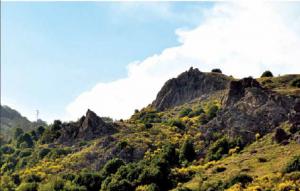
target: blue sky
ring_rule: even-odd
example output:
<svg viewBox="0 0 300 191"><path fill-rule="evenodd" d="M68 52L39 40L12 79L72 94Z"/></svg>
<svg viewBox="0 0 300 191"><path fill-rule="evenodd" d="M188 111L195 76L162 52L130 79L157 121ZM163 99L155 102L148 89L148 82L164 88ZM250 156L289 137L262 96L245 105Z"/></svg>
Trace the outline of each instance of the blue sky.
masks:
<svg viewBox="0 0 300 191"><path fill-rule="evenodd" d="M56 2L44 3L38 2L32 3L6 2L2 4L1 21L1 40L2 91L1 96L3 104L9 104L31 119L34 119L35 110L39 108L42 118L50 120L63 115L66 105L76 98L80 93L93 87L99 82L107 82L127 76L127 64L137 60L143 60L148 56L160 52L167 47L179 45L174 31L178 28L194 28L201 20L202 14L199 13L199 9L210 7L212 3L111 3L91 2L87 3L79 2Z"/></svg>
<svg viewBox="0 0 300 191"><path fill-rule="evenodd" d="M136 109L140 109L152 102L165 81L177 75L193 66L198 68L202 71L209 71L213 68L219 68L226 74L238 78L251 76L258 77L266 70L271 70L275 76L291 73L300 73L300 15L299 11L300 2L238 1L232 2L156 2L147 3L133 2L118 3L98 2L8 2L2 3L1 20L1 102L16 109L31 120L35 120L35 110L39 109L41 118L51 123L54 119L75 120L84 114L87 109L91 109L101 116L109 116L115 119L128 118Z"/></svg>

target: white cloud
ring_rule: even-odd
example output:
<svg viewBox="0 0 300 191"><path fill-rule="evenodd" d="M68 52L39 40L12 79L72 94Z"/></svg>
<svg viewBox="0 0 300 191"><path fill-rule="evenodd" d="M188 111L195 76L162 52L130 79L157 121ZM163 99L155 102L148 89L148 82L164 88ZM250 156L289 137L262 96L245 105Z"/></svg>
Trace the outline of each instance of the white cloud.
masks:
<svg viewBox="0 0 300 191"><path fill-rule="evenodd" d="M126 118L130 116L136 108L140 109L153 101L158 91L166 80L177 75L192 66L196 67L203 71L208 71L214 68L221 68L224 73L237 77L254 76L259 76L264 70L268 69L272 70L274 74L296 73L300 73L300 35L296 31L296 27L292 27L291 23L295 26L299 26L299 15L288 15L283 13L289 8L280 4L262 3L255 1L251 3L242 1L244 3L217 3L213 8L206 10L204 19L200 25L194 29L188 31L176 30L180 44L182 45L165 49L162 53L151 56L142 61L133 62L128 65L128 77L111 82L97 84L94 88L83 93L67 106L67 119L75 119L84 113L88 107L93 110L101 116L110 116L114 118Z"/></svg>

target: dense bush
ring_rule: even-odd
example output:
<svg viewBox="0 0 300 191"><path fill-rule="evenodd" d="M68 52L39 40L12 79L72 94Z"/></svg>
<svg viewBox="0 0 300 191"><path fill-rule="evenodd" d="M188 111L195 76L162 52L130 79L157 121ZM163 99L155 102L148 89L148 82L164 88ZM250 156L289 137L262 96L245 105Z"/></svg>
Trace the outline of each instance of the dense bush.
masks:
<svg viewBox="0 0 300 191"><path fill-rule="evenodd" d="M95 173L80 173L79 175L75 177L74 182L75 183L81 186L85 186L87 190L92 191L99 191L99 190L101 187L101 183L103 179L99 174Z"/></svg>
<svg viewBox="0 0 300 191"><path fill-rule="evenodd" d="M41 143L43 144L47 143L51 143L56 139L60 137L61 133L58 131L53 130L49 129L46 129L41 138Z"/></svg>
<svg viewBox="0 0 300 191"><path fill-rule="evenodd" d="M181 120L177 119L171 119L173 120L169 120L168 123L170 126L174 126L182 130L185 130L186 127L185 126Z"/></svg>
<svg viewBox="0 0 300 191"><path fill-rule="evenodd" d="M221 69L215 68L217 69L212 69L211 72L218 73L222 73Z"/></svg>
<svg viewBox="0 0 300 191"><path fill-rule="evenodd" d="M239 174L233 177L225 184L225 188L228 188L238 183L240 183L244 188L245 186L245 185L252 182L253 180L254 179L250 176L246 174Z"/></svg>
<svg viewBox="0 0 300 191"><path fill-rule="evenodd" d="M291 86L294 87L300 88L300 78L298 78L291 81Z"/></svg>
<svg viewBox="0 0 300 191"><path fill-rule="evenodd" d="M11 154L15 152L15 149L14 148L10 146L5 145L1 147L1 151L5 154Z"/></svg>
<svg viewBox="0 0 300 191"><path fill-rule="evenodd" d="M39 191L59 191L64 190L64 186L65 182L62 178L58 177L52 177L52 179L45 184L42 184L39 189Z"/></svg>
<svg viewBox="0 0 300 191"><path fill-rule="evenodd" d="M23 129L19 128L16 128L14 131L14 137L15 139L20 138L18 137L24 134L24 133Z"/></svg>
<svg viewBox="0 0 300 191"><path fill-rule="evenodd" d="M40 138L42 136L45 130L46 129L42 126L39 126L37 129L37 134Z"/></svg>
<svg viewBox="0 0 300 191"><path fill-rule="evenodd" d="M184 108L179 112L179 116L182 117L188 116L192 111L192 109L190 108Z"/></svg>
<svg viewBox="0 0 300 191"><path fill-rule="evenodd" d="M71 149L69 148L54 148L56 149L52 149L49 155L49 157L54 158L56 158L67 155L67 154L71 153Z"/></svg>
<svg viewBox="0 0 300 191"><path fill-rule="evenodd" d="M276 128L275 132L274 139L277 143L281 143L282 142L288 138L288 134L286 133L284 129L280 128Z"/></svg>
<svg viewBox="0 0 300 191"><path fill-rule="evenodd" d="M140 122L145 123L157 123L161 122L161 118L158 115L156 111L141 111L140 113L136 113L137 116L136 117Z"/></svg>
<svg viewBox="0 0 300 191"><path fill-rule="evenodd" d="M39 155L38 153L40 159L44 158L48 153L50 153L51 150L48 148L43 148L39 151Z"/></svg>
<svg viewBox="0 0 300 191"><path fill-rule="evenodd" d="M210 106L207 112L207 116L208 120L210 120L214 118L216 116L219 109L220 108L216 105L211 105L213 106Z"/></svg>
<svg viewBox="0 0 300 191"><path fill-rule="evenodd" d="M22 157L20 158L30 156L32 153L31 149L26 149L22 150L19 154L19 157Z"/></svg>
<svg viewBox="0 0 300 191"><path fill-rule="evenodd" d="M56 131L60 130L61 128L62 122L59 120L54 120L53 124L51 128L51 130Z"/></svg>
<svg viewBox="0 0 300 191"><path fill-rule="evenodd" d="M228 154L229 148L230 150L230 145L228 139L226 138L223 138L219 139L211 145L208 151L207 156L206 156L208 161L217 160L219 160L224 154Z"/></svg>
<svg viewBox="0 0 300 191"><path fill-rule="evenodd" d="M199 115L204 113L204 111L202 107L198 107L198 108L189 113L188 116L188 117L192 118L191 117L199 116Z"/></svg>
<svg viewBox="0 0 300 191"><path fill-rule="evenodd" d="M186 140L183 144L180 149L179 157L181 162L187 161L190 162L194 160L196 156L196 154L194 148L193 142L190 140Z"/></svg>
<svg viewBox="0 0 300 191"><path fill-rule="evenodd" d="M300 171L300 155L298 156L292 157L294 158L290 161L289 162L286 166L283 171L286 173L288 173L296 171Z"/></svg>
<svg viewBox="0 0 300 191"><path fill-rule="evenodd" d="M261 76L262 77L273 77L273 76L272 72L267 70L268 71L263 72Z"/></svg>
<svg viewBox="0 0 300 191"><path fill-rule="evenodd" d="M32 183L37 182L41 182L42 178L41 180L41 177L35 174L28 174L30 175L25 176L23 180L23 182Z"/></svg>
<svg viewBox="0 0 300 191"><path fill-rule="evenodd" d="M31 136L29 135L31 134L26 133L24 134L19 136L17 140L17 146L23 148L29 148L33 147L34 143ZM22 146L20 145L23 144Z"/></svg>
<svg viewBox="0 0 300 191"><path fill-rule="evenodd" d="M116 173L119 168L123 165L124 165L124 163L121 159L115 158L110 160L105 164L105 165L102 170L101 173L102 171L102 173L105 177L110 175Z"/></svg>
<svg viewBox="0 0 300 191"><path fill-rule="evenodd" d="M23 183L15 190L18 191L38 191L38 184L36 183Z"/></svg>
<svg viewBox="0 0 300 191"><path fill-rule="evenodd" d="M221 159L223 155L231 153L232 150L234 150L234 152L238 152L240 151L245 147L246 143L242 141L243 140L239 137L238 137L234 139L230 139L226 137L222 137L218 139L213 143L210 146L207 153L206 158L208 161L217 160Z"/></svg>

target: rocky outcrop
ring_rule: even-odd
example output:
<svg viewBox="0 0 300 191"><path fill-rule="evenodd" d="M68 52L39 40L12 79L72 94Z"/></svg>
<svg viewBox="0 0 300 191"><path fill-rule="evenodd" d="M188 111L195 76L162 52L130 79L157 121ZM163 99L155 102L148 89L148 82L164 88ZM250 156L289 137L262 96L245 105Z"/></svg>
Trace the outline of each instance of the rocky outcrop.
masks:
<svg viewBox="0 0 300 191"><path fill-rule="evenodd" d="M201 72L197 69L190 68L189 70L181 74L176 78L171 79L167 81L158 94L155 100L151 105L159 111L161 111L188 102L194 99L214 92L219 90L223 90L227 88L229 81L230 83L230 78L222 74L218 73L205 73Z"/></svg>
<svg viewBox="0 0 300 191"><path fill-rule="evenodd" d="M116 130L113 126L112 124L105 123L103 120L92 111L88 110L86 113L86 115L81 117L77 122L63 123L60 131L61 135L59 138L59 142L65 143L66 142L71 142L78 139L89 140L102 136L107 135L113 134Z"/></svg>
<svg viewBox="0 0 300 191"><path fill-rule="evenodd" d="M245 78L238 81L232 81L229 86L227 93L224 99L222 110L218 113L216 118L209 122L205 128L205 137L212 137L215 132L227 135L230 137L241 137L246 142L250 142L254 140L257 133L263 135L270 132L280 124L288 119L288 114L293 106L294 102L293 98L282 96L261 87L255 79L251 78Z"/></svg>
<svg viewBox="0 0 300 191"><path fill-rule="evenodd" d="M228 91L227 96L225 99L225 106L227 106L227 107L234 104L235 103L243 97L245 96L246 90L247 88L251 88L262 89L262 88L258 82L254 79L251 77L247 77L249 78L244 78L241 80L236 81L232 81L230 82Z"/></svg>
<svg viewBox="0 0 300 191"><path fill-rule="evenodd" d="M299 98L296 102L292 112L290 113L289 120L290 121L292 125L291 130L290 128L291 133L295 133L299 131L300 131L300 100Z"/></svg>

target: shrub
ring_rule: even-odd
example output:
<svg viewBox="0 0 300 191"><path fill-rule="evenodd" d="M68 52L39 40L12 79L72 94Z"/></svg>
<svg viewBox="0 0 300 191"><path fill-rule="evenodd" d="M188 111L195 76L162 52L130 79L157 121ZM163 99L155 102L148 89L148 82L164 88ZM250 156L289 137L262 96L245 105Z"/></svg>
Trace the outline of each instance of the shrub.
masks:
<svg viewBox="0 0 300 191"><path fill-rule="evenodd" d="M293 80L292 80L290 85L293 87L295 87L300 88L300 78L298 78Z"/></svg>
<svg viewBox="0 0 300 191"><path fill-rule="evenodd" d="M147 123L143 126L147 129L149 129L153 127L154 126L150 123Z"/></svg>
<svg viewBox="0 0 300 191"><path fill-rule="evenodd" d="M203 108L200 107L195 110L189 113L188 116L188 117L192 118L191 117L199 116L199 115L204 113L204 112Z"/></svg>
<svg viewBox="0 0 300 191"><path fill-rule="evenodd" d="M55 158L57 158L61 156L64 156L70 153L71 151L71 149L67 148L55 148L57 149L52 149L50 155L50 157Z"/></svg>
<svg viewBox="0 0 300 191"><path fill-rule="evenodd" d="M36 183L23 183L15 190L18 191L37 191L38 189L38 184Z"/></svg>
<svg viewBox="0 0 300 191"><path fill-rule="evenodd" d="M260 157L256 160L258 160L258 162L262 163L267 162L267 159L262 157Z"/></svg>
<svg viewBox="0 0 300 191"><path fill-rule="evenodd" d="M1 151L5 154L10 154L14 153L15 149L13 147L9 146L5 146L7 145L1 147Z"/></svg>
<svg viewBox="0 0 300 191"><path fill-rule="evenodd" d="M45 144L46 143L52 143L55 139L59 138L61 134L60 133L60 132L49 129L46 129L41 138L41 143Z"/></svg>
<svg viewBox="0 0 300 191"><path fill-rule="evenodd" d="M293 158L290 162L289 160L289 162L284 169L283 172L288 173L296 171L300 171L300 155L294 157Z"/></svg>
<svg viewBox="0 0 300 191"><path fill-rule="evenodd" d="M295 183L296 182L290 181L286 181L281 183L278 185L278 191L298 191L298 187L299 188Z"/></svg>
<svg viewBox="0 0 300 191"><path fill-rule="evenodd" d="M45 184L42 184L39 189L39 191L59 191L64 190L64 186L65 182L62 178L58 177L53 177L50 181Z"/></svg>
<svg viewBox="0 0 300 191"><path fill-rule="evenodd" d="M184 124L183 124L181 120L177 119L174 119L169 121L169 125L174 126L182 130L184 130L186 128Z"/></svg>
<svg viewBox="0 0 300 191"><path fill-rule="evenodd" d="M136 189L136 191L159 191L159 189L157 185L152 183L153 184L138 186Z"/></svg>
<svg viewBox="0 0 300 191"><path fill-rule="evenodd" d="M235 176L230 179L225 186L225 188L228 188L238 183L240 183L244 188L245 186L245 185L252 182L253 180L254 179L250 176L246 174L239 174Z"/></svg>
<svg viewBox="0 0 300 191"><path fill-rule="evenodd" d="M267 70L268 71L263 72L261 76L262 77L273 77L273 75L271 71Z"/></svg>
<svg viewBox="0 0 300 191"><path fill-rule="evenodd" d="M18 137L24 134L24 133L23 129L19 128L16 128L14 131L14 137L15 139L20 138Z"/></svg>
<svg viewBox="0 0 300 191"><path fill-rule="evenodd" d="M179 156L181 162L186 161L190 162L194 160L196 156L195 149L194 151L194 146L191 140L185 140L185 141L182 146L181 145Z"/></svg>
<svg viewBox="0 0 300 191"><path fill-rule="evenodd" d="M99 174L93 173L81 173L74 179L74 183L75 183L81 186L85 186L89 191L99 191L99 190L101 187L101 183L103 179Z"/></svg>
<svg viewBox="0 0 300 191"><path fill-rule="evenodd" d="M218 73L222 73L221 69L215 68L217 69L212 69L211 72Z"/></svg>
<svg viewBox="0 0 300 191"><path fill-rule="evenodd" d="M27 175L26 177L24 177L23 181L26 182L30 183L37 182L41 182L42 178L41 180L41 177L35 174L31 174Z"/></svg>
<svg viewBox="0 0 300 191"><path fill-rule="evenodd" d="M114 179L108 184L107 189L107 191L131 191L131 190L133 191L133 187L128 180L123 179L119 181Z"/></svg>
<svg viewBox="0 0 300 191"><path fill-rule="evenodd" d="M37 133L39 137L41 137L45 130L46 129L42 126L39 126L37 129Z"/></svg>
<svg viewBox="0 0 300 191"><path fill-rule="evenodd" d="M30 156L32 153L33 152L29 149L26 149L22 151L19 153L19 155L21 158L24 157Z"/></svg>
<svg viewBox="0 0 300 191"><path fill-rule="evenodd" d="M222 166L220 166L216 167L213 171L214 173L218 173L223 172L226 170L226 167Z"/></svg>
<svg viewBox="0 0 300 191"><path fill-rule="evenodd" d="M136 115L137 119L138 119L143 123L156 123L161 122L161 119L156 112L157 111L141 111L141 112L136 114L137 116Z"/></svg>
<svg viewBox="0 0 300 191"><path fill-rule="evenodd" d="M207 115L203 113L203 114L200 115L198 120L200 121L198 122L202 125L203 125L207 123L208 123L209 120L208 119Z"/></svg>
<svg viewBox="0 0 300 191"><path fill-rule="evenodd" d="M207 114L208 120L210 120L214 118L216 116L219 109L220 108L216 105L213 105L209 107Z"/></svg>
<svg viewBox="0 0 300 191"><path fill-rule="evenodd" d="M39 158L41 159L45 157L51 150L48 148L42 148L39 152Z"/></svg>
<svg viewBox="0 0 300 191"><path fill-rule="evenodd" d="M124 165L124 164L123 160L116 158L109 160L105 165L102 170L102 172L105 177L111 174L112 174L116 173L119 168L123 165Z"/></svg>
<svg viewBox="0 0 300 191"><path fill-rule="evenodd" d="M282 142L288 138L288 136L284 129L280 128L277 128L275 131L274 139L277 143L281 143Z"/></svg>
<svg viewBox="0 0 300 191"><path fill-rule="evenodd" d="M54 120L51 130L56 131L60 130L61 128L62 122L59 120Z"/></svg>
<svg viewBox="0 0 300 191"><path fill-rule="evenodd" d="M190 108L184 108L179 112L179 116L182 117L188 116L192 111L192 109Z"/></svg>
<svg viewBox="0 0 300 191"><path fill-rule="evenodd" d="M217 160L221 159L221 158L224 154L228 154L228 152L230 148L230 144L227 138L222 138L220 139L219 139L211 145L208 151L207 156L208 161Z"/></svg>
<svg viewBox="0 0 300 191"><path fill-rule="evenodd" d="M34 144L31 136L27 133L23 134L25 135L20 135L17 141L17 146L19 146L23 143L26 143L24 144L23 145L26 149L27 147L29 148L33 147L33 143Z"/></svg>

